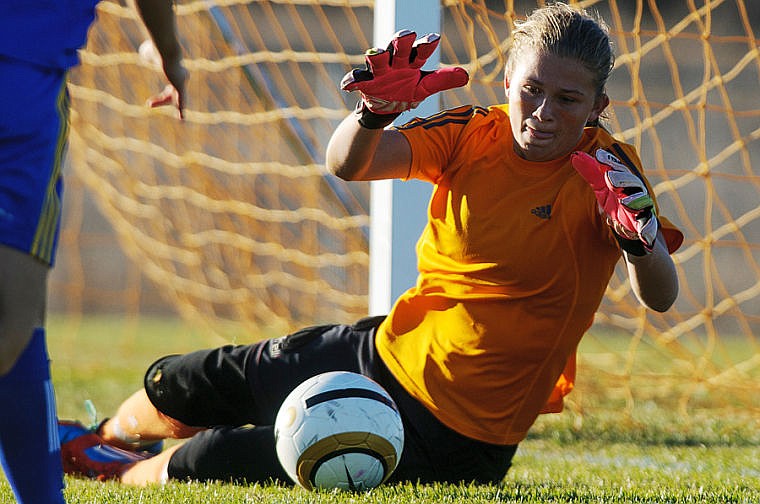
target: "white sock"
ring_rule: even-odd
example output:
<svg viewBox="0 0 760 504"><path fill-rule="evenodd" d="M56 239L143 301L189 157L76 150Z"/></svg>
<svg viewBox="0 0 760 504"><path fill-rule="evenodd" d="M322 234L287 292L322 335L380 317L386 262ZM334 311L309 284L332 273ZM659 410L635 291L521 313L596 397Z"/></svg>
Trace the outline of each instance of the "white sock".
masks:
<svg viewBox="0 0 760 504"><path fill-rule="evenodd" d="M122 428L119 417L115 417L112 422L112 431L114 436L121 441L128 443L140 443L140 435L130 435ZM133 431L137 429L137 421L134 416L130 416L128 419L130 429Z"/></svg>

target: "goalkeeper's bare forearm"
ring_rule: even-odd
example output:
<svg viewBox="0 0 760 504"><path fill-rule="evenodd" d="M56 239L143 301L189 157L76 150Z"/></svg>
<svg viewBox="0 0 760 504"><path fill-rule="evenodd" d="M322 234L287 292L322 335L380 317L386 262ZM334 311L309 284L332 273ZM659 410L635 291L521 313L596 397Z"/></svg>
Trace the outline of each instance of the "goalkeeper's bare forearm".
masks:
<svg viewBox="0 0 760 504"><path fill-rule="evenodd" d="M662 232L659 233L651 252L645 255L634 255L624 251L623 256L625 260L632 290L640 302L649 309L660 312L668 310L676 300L679 289L678 277L674 263L668 252Z"/></svg>
<svg viewBox="0 0 760 504"><path fill-rule="evenodd" d="M411 161L411 152L409 144L403 135L397 131L386 129L367 129L359 124L357 115L353 113L344 119L334 132L329 142L326 153L326 167L332 173L345 180L376 180L398 178L406 178L409 173Z"/></svg>

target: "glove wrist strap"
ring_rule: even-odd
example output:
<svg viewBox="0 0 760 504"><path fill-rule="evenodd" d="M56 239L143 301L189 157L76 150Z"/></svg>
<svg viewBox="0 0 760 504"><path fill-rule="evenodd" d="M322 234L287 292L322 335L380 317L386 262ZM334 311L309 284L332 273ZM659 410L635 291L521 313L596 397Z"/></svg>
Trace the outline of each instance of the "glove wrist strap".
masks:
<svg viewBox="0 0 760 504"><path fill-rule="evenodd" d="M625 238L614 232L615 237L620 245L621 249L628 253L628 254L641 257L646 255L650 252L646 248L643 242L639 240L633 240Z"/></svg>
<svg viewBox="0 0 760 504"><path fill-rule="evenodd" d="M382 129L391 124L401 113L383 114L379 114L371 111L363 100L360 100L357 104L354 114L358 117L358 121L361 126L368 129Z"/></svg>

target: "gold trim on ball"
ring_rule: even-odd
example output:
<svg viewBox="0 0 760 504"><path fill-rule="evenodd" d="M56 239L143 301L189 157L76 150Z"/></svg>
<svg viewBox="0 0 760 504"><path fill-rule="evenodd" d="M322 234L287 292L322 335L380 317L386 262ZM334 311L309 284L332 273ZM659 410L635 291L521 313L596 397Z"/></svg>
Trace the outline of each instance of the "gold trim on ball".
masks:
<svg viewBox="0 0 760 504"><path fill-rule="evenodd" d="M373 454L384 463L386 469L382 482L386 480L395 468L397 463L397 455L395 447L386 439L376 434L367 432L346 432L331 435L316 442L305 450L298 459L296 471L300 484L309 490L313 490L313 485L311 479L314 473L316 463L333 452L340 451L344 453L353 451Z"/></svg>

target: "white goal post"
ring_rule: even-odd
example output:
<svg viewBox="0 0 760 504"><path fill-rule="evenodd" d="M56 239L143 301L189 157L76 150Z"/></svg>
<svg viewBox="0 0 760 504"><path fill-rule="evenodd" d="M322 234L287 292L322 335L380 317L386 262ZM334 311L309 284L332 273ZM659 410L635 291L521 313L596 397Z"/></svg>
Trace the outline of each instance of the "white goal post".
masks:
<svg viewBox="0 0 760 504"><path fill-rule="evenodd" d="M370 203L370 259L369 282L369 315L387 314L390 309L392 302L416 281L417 271L415 248L416 242L425 224L427 204L432 190L429 184L418 181L383 180L371 182ZM441 33L441 11L440 0L375 0L373 44L377 47L385 47L395 32L401 29L409 29L417 32L418 36L433 32ZM394 124L404 123L413 116L428 116L440 110L440 98L434 94L412 111L402 114ZM440 58L438 50L429 59L425 69L437 68Z"/></svg>

